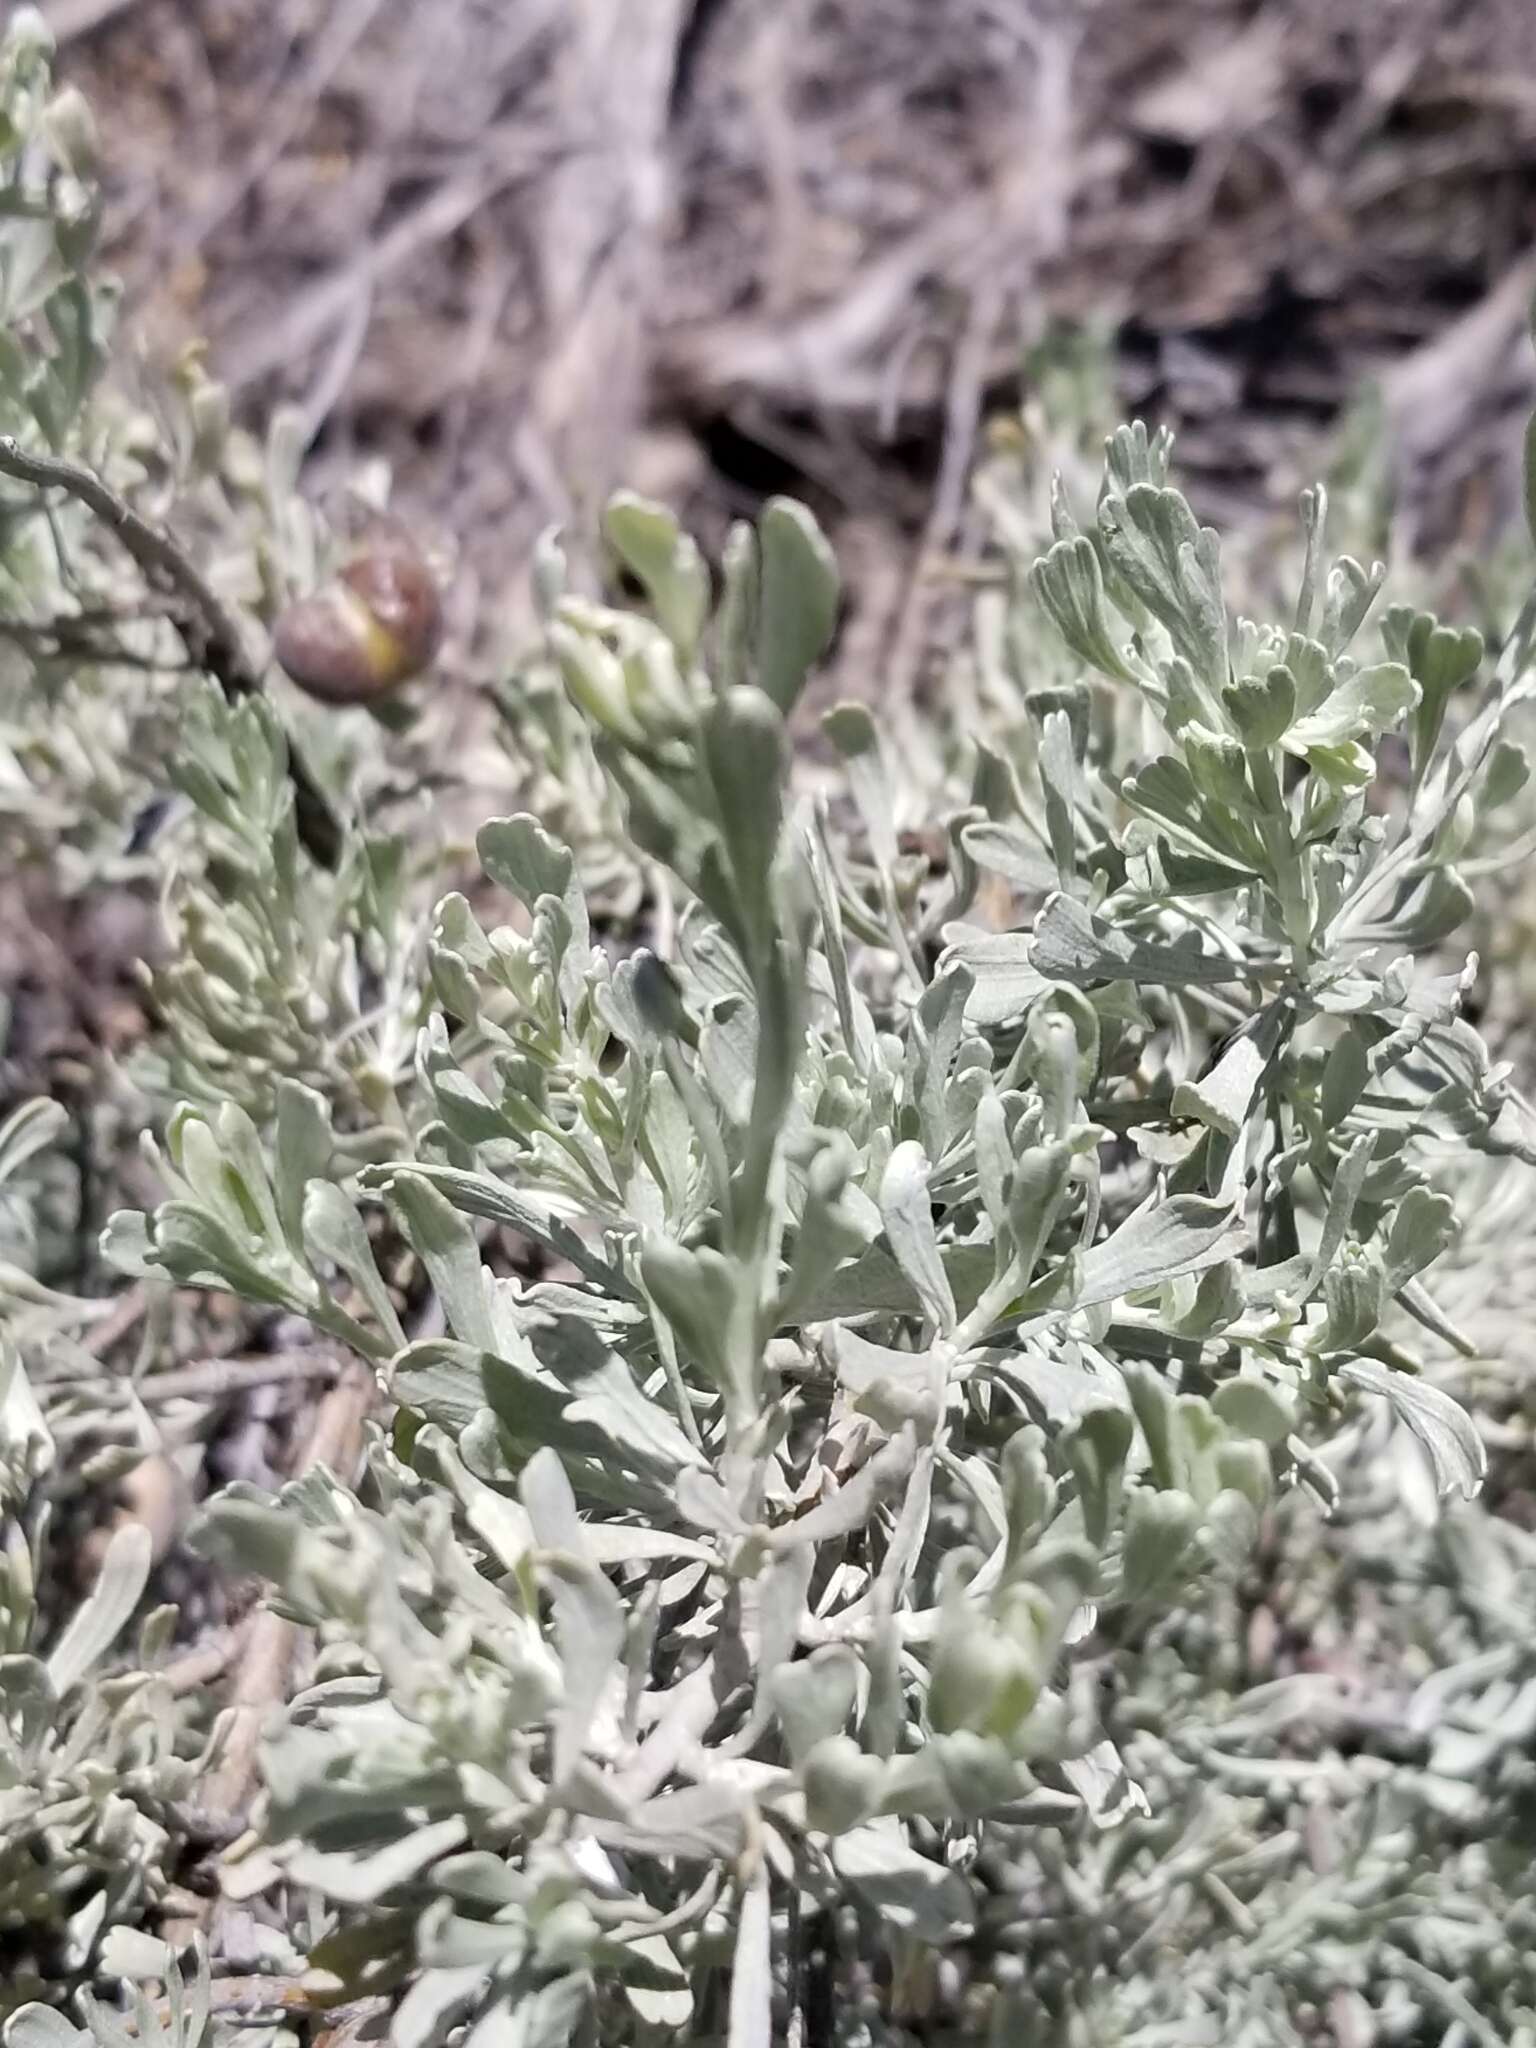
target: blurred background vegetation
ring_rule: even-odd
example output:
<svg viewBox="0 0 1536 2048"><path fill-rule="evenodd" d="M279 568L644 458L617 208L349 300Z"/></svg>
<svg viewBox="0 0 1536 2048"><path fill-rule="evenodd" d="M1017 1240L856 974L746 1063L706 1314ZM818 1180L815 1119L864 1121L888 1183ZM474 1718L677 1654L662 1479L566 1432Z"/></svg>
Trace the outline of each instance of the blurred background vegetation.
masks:
<svg viewBox="0 0 1536 2048"><path fill-rule="evenodd" d="M708 540L776 489L809 501L834 539L852 591L837 692L872 690L943 658L942 584L922 572L980 545L964 479L989 422L1017 411L1029 349L1067 322L1109 343L1116 389L1104 408L1171 422L1197 510L1221 524L1290 504L1320 435L1376 386L1406 542L1479 553L1514 509L1515 426L1534 389L1523 316L1536 281L1536 13L1518 0L802 0L47 0L64 75L110 112L104 254L125 279L130 332L161 359L202 336L240 414L261 421L280 398L300 407L315 486L347 475L360 452L388 459L403 502L438 523L460 549L459 624L493 630L523 598L529 545L545 523L598 503L617 482L666 499Z"/></svg>

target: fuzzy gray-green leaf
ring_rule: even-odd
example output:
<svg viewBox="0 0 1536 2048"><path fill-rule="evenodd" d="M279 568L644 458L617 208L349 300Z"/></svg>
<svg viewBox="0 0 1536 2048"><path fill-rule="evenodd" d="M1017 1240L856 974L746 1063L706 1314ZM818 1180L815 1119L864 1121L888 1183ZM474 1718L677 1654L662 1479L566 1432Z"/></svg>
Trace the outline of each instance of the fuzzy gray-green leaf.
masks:
<svg viewBox="0 0 1536 2048"><path fill-rule="evenodd" d="M835 558L815 519L803 506L784 498L772 498L758 520L757 684L786 716L792 710L811 669L829 649L836 625L840 588Z"/></svg>

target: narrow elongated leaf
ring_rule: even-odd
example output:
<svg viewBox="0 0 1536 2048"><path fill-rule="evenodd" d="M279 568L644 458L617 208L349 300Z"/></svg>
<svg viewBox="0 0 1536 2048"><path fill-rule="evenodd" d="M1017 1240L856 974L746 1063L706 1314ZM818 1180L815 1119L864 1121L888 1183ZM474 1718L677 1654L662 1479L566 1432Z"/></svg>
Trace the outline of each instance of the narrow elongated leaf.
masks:
<svg viewBox="0 0 1536 2048"><path fill-rule="evenodd" d="M522 1475L519 1493L544 1556L542 1571L550 1586L565 1698L555 1720L555 1782L567 1780L579 1757L623 1652L625 1623L619 1595L586 1551L585 1534L566 1472L552 1449L536 1452Z"/></svg>
<svg viewBox="0 0 1536 2048"><path fill-rule="evenodd" d="M866 827L875 861L888 871L895 863L898 851L893 804L879 727L869 707L861 702L844 702L825 713L822 726L843 760L853 798Z"/></svg>
<svg viewBox="0 0 1536 2048"><path fill-rule="evenodd" d="M749 682L758 606L759 567L757 533L746 521L735 521L729 530L721 557L722 592L716 616L716 661L720 682L727 688Z"/></svg>
<svg viewBox="0 0 1536 2048"><path fill-rule="evenodd" d="M1360 1358L1338 1365L1335 1377L1385 1398L1399 1419L1423 1447L1429 1459L1438 1492L1443 1499L1454 1494L1471 1501L1477 1494L1487 1470L1487 1458L1480 1435L1463 1408L1433 1384L1373 1359Z"/></svg>
<svg viewBox="0 0 1536 2048"><path fill-rule="evenodd" d="M797 1765L818 1743L843 1732L858 1702L860 1661L845 1645L830 1645L817 1650L807 1659L783 1665L772 1677L769 1688L772 1700Z"/></svg>
<svg viewBox="0 0 1536 2048"><path fill-rule="evenodd" d="M756 1584L756 1642L757 1692L761 1701L773 1676L793 1658L800 1634L811 1577L816 1561L814 1539L782 1545L769 1559Z"/></svg>
<svg viewBox="0 0 1536 2048"><path fill-rule="evenodd" d="M1247 1242L1238 1212L1226 1199L1176 1194L1161 1200L1149 1199L1108 1238L1084 1253L1078 1307L1100 1304L1240 1255Z"/></svg>
<svg viewBox="0 0 1536 2048"><path fill-rule="evenodd" d="M933 1156L941 1156L950 1136L947 1105L949 1080L961 1043L966 1008L972 988L970 973L961 964L947 964L928 986L913 1016L907 1048L907 1093L918 1107L921 1139Z"/></svg>
<svg viewBox="0 0 1536 2048"><path fill-rule="evenodd" d="M498 2003L466 2036L466 2048L570 2048L589 2009L592 1996L591 1979L582 1971L572 1971L520 1996L513 2009ZM508 2023L510 2031L494 2027L490 2023L499 2018Z"/></svg>
<svg viewBox="0 0 1536 2048"><path fill-rule="evenodd" d="M933 1358L930 1352L899 1351L872 1343L847 1326L836 1324L827 1332L826 1349L840 1384L857 1397L881 1381L891 1381L916 1391L928 1385L933 1373Z"/></svg>
<svg viewBox="0 0 1536 2048"><path fill-rule="evenodd" d="M634 1302L640 1298L623 1274L589 1246L582 1237L541 1198L515 1190L489 1174L445 1167L404 1164L366 1169L358 1179L366 1189L387 1192L397 1171L409 1172L414 1179L426 1181L462 1213L506 1225L569 1262L606 1292Z"/></svg>
<svg viewBox="0 0 1536 2048"><path fill-rule="evenodd" d="M113 1533L93 1588L77 1610L47 1660L48 1677L55 1691L61 1695L81 1680L107 1652L132 1617L147 1584L153 1553L151 1532L142 1522L126 1522Z"/></svg>
<svg viewBox="0 0 1536 2048"><path fill-rule="evenodd" d="M52 1467L56 1450L55 1439L28 1378L19 1353L8 1340L0 1339L0 1507L9 1507L4 1479L7 1474L18 1480L29 1480L40 1476ZM0 1644L5 1640L0 1630Z"/></svg>
<svg viewBox="0 0 1536 2048"><path fill-rule="evenodd" d="M842 1835L830 1847L835 1870L870 1906L897 1927L926 1943L942 1948L965 1935L974 1924L974 1906L969 1889L958 1874L912 1850L899 1826L882 1820Z"/></svg>
<svg viewBox="0 0 1536 2048"><path fill-rule="evenodd" d="M692 660L708 611L710 593L708 573L696 544L681 528L669 510L627 491L616 494L606 508L603 523L608 540L645 589L657 619L674 644L684 665Z"/></svg>
<svg viewBox="0 0 1536 2048"><path fill-rule="evenodd" d="M292 1852L287 1861L287 1873L294 1882L312 1887L339 1904L357 1906L371 1904L398 1886L406 1883L467 1840L467 1827L462 1817L453 1816L404 1832L399 1839L368 1854L327 1852L305 1845Z"/></svg>
<svg viewBox="0 0 1536 2048"><path fill-rule="evenodd" d="M0 1126L0 1184L12 1179L28 1161L60 1138L68 1124L68 1115L62 1104L51 1099L39 1098L20 1104Z"/></svg>
<svg viewBox="0 0 1536 2048"><path fill-rule="evenodd" d="M917 1451L912 1429L906 1428L877 1452L837 1492L775 1532L774 1544L782 1550L801 1549L839 1537L865 1526L876 1505L895 1491L911 1471Z"/></svg>
<svg viewBox="0 0 1536 2048"><path fill-rule="evenodd" d="M664 1410L645 1400L620 1359L606 1352L597 1367L565 1381L544 1367L444 1339L410 1345L397 1359L391 1382L397 1398L452 1431L464 1429L482 1407L489 1406L512 1440L529 1452L542 1444L607 1469L616 1480L624 1471L665 1484L686 1466L700 1464L700 1456ZM634 1498L652 1502L658 1495L648 1487Z"/></svg>
<svg viewBox="0 0 1536 2048"><path fill-rule="evenodd" d="M1218 955L1204 953L1197 945L1175 946L1135 941L1096 917L1079 901L1058 894L1046 906L1035 928L1030 957L1036 970L1050 979L1087 987L1117 980L1177 987L1228 983L1241 978L1241 965Z"/></svg>
<svg viewBox="0 0 1536 2048"><path fill-rule="evenodd" d="M1025 1016L1033 1003L1050 989L1051 983L1034 960L1034 939L1022 932L997 933L977 931L961 925L949 925L944 932L946 950L942 965L956 962L968 969L973 981L966 1005L966 1020L974 1025L986 1027L1013 1023Z"/></svg>
<svg viewBox="0 0 1536 2048"><path fill-rule="evenodd" d="M841 588L834 556L816 521L805 507L785 498L770 499L758 521L757 684L786 715L793 707L810 671L830 647L836 623Z"/></svg>
<svg viewBox="0 0 1536 2048"><path fill-rule="evenodd" d="M1174 645L1210 690L1218 689L1227 680L1227 621L1221 593L1219 543L1212 529L1199 527L1186 501L1176 490L1138 481L1120 495L1110 494L1100 506L1100 532L1111 565L1137 599L1164 625Z"/></svg>
<svg viewBox="0 0 1536 2048"><path fill-rule="evenodd" d="M1364 1040L1356 1028L1345 1029L1328 1054L1320 1090L1319 1106L1325 1128L1335 1132L1348 1114L1354 1109L1365 1089L1369 1078L1369 1061Z"/></svg>
<svg viewBox="0 0 1536 2048"><path fill-rule="evenodd" d="M1129 681L1133 678L1115 646L1107 621L1103 580L1097 549L1085 535L1063 537L1031 567L1030 582L1033 593L1068 646L1086 662L1114 680Z"/></svg>
<svg viewBox="0 0 1536 2048"><path fill-rule="evenodd" d="M1419 702L1419 687L1402 663L1389 662L1362 669L1337 687L1317 710L1293 725L1285 738L1288 747L1298 752L1310 747L1336 747L1362 737L1372 737L1397 725Z"/></svg>
<svg viewBox="0 0 1536 2048"><path fill-rule="evenodd" d="M1017 888L1031 893L1046 893L1058 887L1057 869L1038 841L1018 827L989 821L983 821L964 826L961 837L965 850L978 865L1000 875Z"/></svg>
<svg viewBox="0 0 1536 2048"><path fill-rule="evenodd" d="M876 1313L915 1313L922 1307L917 1293L884 1246L876 1244L842 1266L816 1289L809 1300L796 1306L796 1320L801 1323L813 1323ZM994 1272L991 1247L961 1246L946 1250L942 1259L958 1307L962 1312L973 1306Z"/></svg>
<svg viewBox="0 0 1536 2048"><path fill-rule="evenodd" d="M669 1411L643 1392L629 1366L584 1316L531 1314L527 1322L532 1344L541 1366L570 1391L573 1397L565 1419L571 1426L598 1428L653 1470L674 1472L685 1466L700 1467L705 1461Z"/></svg>
<svg viewBox="0 0 1536 2048"><path fill-rule="evenodd" d="M925 1311L942 1335L951 1333L956 1319L954 1295L939 1252L928 1186L930 1164L919 1143L907 1140L893 1151L881 1185L879 1205L895 1259L922 1302Z"/></svg>
<svg viewBox="0 0 1536 2048"><path fill-rule="evenodd" d="M274 1194L284 1235L291 1249L302 1251L305 1192L310 1182L325 1175L330 1166L334 1142L328 1105L319 1094L287 1076L278 1085L274 1150Z"/></svg>
<svg viewBox="0 0 1536 2048"><path fill-rule="evenodd" d="M1332 1264L1344 1242L1358 1200L1375 1155L1378 1139L1377 1133L1371 1132L1356 1138L1337 1166L1322 1229L1303 1292L1308 1294L1316 1287Z"/></svg>
<svg viewBox="0 0 1536 2048"><path fill-rule="evenodd" d="M386 1192L400 1219L403 1231L427 1268L453 1335L460 1341L480 1350L495 1351L498 1337L486 1298L486 1274L473 1233L450 1202L423 1176L400 1171L392 1176Z"/></svg>
<svg viewBox="0 0 1536 2048"><path fill-rule="evenodd" d="M594 1562L603 1566L674 1559L715 1564L719 1562L719 1553L705 1544L677 1533L654 1528L614 1522L592 1522L585 1527L586 1546Z"/></svg>
<svg viewBox="0 0 1536 2048"><path fill-rule="evenodd" d="M771 1900L766 1866L761 1863L741 1898L732 1968L727 2037L727 2048L772 2048Z"/></svg>
<svg viewBox="0 0 1536 2048"><path fill-rule="evenodd" d="M1075 817L1076 764L1073 749L1071 721L1066 710L1051 710L1045 718L1039 752L1039 769L1044 796L1046 814L1059 887L1068 889L1076 870Z"/></svg>
<svg viewBox="0 0 1536 2048"><path fill-rule="evenodd" d="M768 886L782 821L781 792L789 756L782 714L758 691L743 687L717 696L703 719L704 748L739 900L748 908L755 926L766 911Z"/></svg>
<svg viewBox="0 0 1536 2048"><path fill-rule="evenodd" d="M34 2002L19 2007L5 2023L3 2035L4 2048L85 2048L92 2038L88 2033L74 2027L57 2009Z"/></svg>
<svg viewBox="0 0 1536 2048"><path fill-rule="evenodd" d="M399 1350L406 1341L398 1316L377 1265L367 1231L353 1201L342 1188L327 1180L310 1183L302 1211L302 1239L311 1254L338 1267L356 1286L380 1325L390 1350Z"/></svg>
<svg viewBox="0 0 1536 2048"><path fill-rule="evenodd" d="M1173 1093L1172 1115L1193 1118L1224 1137L1235 1137L1244 1123L1267 1062L1254 1037L1246 1033L1235 1038L1211 1072L1198 1080L1181 1082Z"/></svg>
<svg viewBox="0 0 1536 2048"><path fill-rule="evenodd" d="M532 816L520 815L488 821L477 834L476 848L482 866L491 880L515 893L530 912L543 896L551 895L564 902L574 883L574 861L569 849L553 838Z"/></svg>

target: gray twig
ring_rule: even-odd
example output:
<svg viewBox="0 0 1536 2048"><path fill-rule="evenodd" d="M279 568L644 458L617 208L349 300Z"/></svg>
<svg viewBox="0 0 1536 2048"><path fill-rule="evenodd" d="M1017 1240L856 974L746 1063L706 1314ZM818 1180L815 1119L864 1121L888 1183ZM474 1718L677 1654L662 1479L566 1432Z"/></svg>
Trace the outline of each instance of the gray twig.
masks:
<svg viewBox="0 0 1536 2048"><path fill-rule="evenodd" d="M143 1282L137 1282L122 1293L79 1340L80 1348L99 1361L142 1320L149 1306L149 1290Z"/></svg>
<svg viewBox="0 0 1536 2048"><path fill-rule="evenodd" d="M302 1353L261 1358L212 1359L174 1370L146 1375L133 1385L139 1400L148 1403L185 1399L218 1401L263 1386L298 1383L335 1376L335 1359L321 1354Z"/></svg>
<svg viewBox="0 0 1536 2048"><path fill-rule="evenodd" d="M29 454L11 437L0 437L0 472L44 490L58 487L79 501L114 531L152 584L182 599L190 615L176 619L177 627L193 659L215 676L231 696L249 695L260 689L260 678L250 662L236 621L173 537L142 518L92 471L66 459Z"/></svg>

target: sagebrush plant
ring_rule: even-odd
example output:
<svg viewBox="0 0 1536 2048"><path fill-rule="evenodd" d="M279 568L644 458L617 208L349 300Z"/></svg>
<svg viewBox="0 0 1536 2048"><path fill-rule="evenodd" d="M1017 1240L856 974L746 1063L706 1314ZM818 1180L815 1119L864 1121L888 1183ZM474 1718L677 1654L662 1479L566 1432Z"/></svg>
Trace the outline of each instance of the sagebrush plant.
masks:
<svg viewBox="0 0 1536 2048"><path fill-rule="evenodd" d="M46 855L64 877L73 865L93 869L103 857L104 824L131 807L140 791L131 770L138 720L110 693L95 687L91 653L102 647L128 664L153 661L142 626L116 592L76 586L67 566L88 516L80 506L51 507L46 519L9 500L0 533L0 584L6 599L0 642L0 797L9 859ZM0 431L58 449L78 434L107 358L114 308L112 291L87 282L97 214L90 180L94 148L90 118L77 95L54 93L50 70L50 38L35 10L19 9L0 45L0 176L8 201L0 233Z"/></svg>
<svg viewBox="0 0 1536 2048"><path fill-rule="evenodd" d="M31 870L62 898L163 882L173 960L152 989L161 1033L139 1079L181 1091L269 1103L273 1073L322 1074L365 1157L370 1128L388 1127L396 1004L409 1007L410 912L401 894L432 849L392 860L389 843L348 817L337 872L283 868L282 804L262 778L289 768L283 727L304 717L295 699L226 701L191 654L200 622L144 555L123 543L120 515L155 537L171 526L195 548L207 586L260 647L264 620L325 569L329 536L292 488L301 447L281 418L263 448L229 426L227 402L192 354L162 392L110 374L116 290L96 272L95 130L79 94L52 81L50 35L34 8L12 8L0 46L0 682L0 825L10 886ZM169 1682L177 1616L163 1605L140 1617L137 1659L123 1666L120 1646L151 1579L149 1535L131 1522L104 1544L95 1586L82 1600L64 1599L93 1495L164 1440L136 1393L75 1343L106 1306L42 1284L58 1253L52 1189L82 1137L55 1106L23 1102L0 1131L0 2015L34 1996L60 2002L94 1976L128 1973L121 1939L161 1912L200 1847L194 1811L210 1716ZM330 731L325 779L360 812L377 776L366 719ZM102 1060L87 1113L110 1152L135 1100ZM38 461L100 486L100 504L26 476ZM208 897L218 900L218 937L202 948Z"/></svg>
<svg viewBox="0 0 1536 2048"><path fill-rule="evenodd" d="M161 1102L237 1103L263 1122L272 1116L278 1088L285 1080L318 1089L362 1142L381 1126L403 1136L395 1089L410 1074L415 1034L424 1012L426 906L419 901L422 878L434 872L437 849L413 849L404 835L353 826L342 834L336 868L319 871L301 855L282 727L268 705L255 698L232 709L212 691L189 699L167 775L193 804L184 839L168 849L163 896L169 955L147 981L160 1032L141 1064L143 1082Z"/></svg>
<svg viewBox="0 0 1536 2048"><path fill-rule="evenodd" d="M151 1539L143 1525L130 1522L111 1536L92 1589L61 1627L48 1630L38 1594L50 1521L44 1484L56 1457L55 1441L22 1355L89 1318L94 1305L53 1295L17 1269L6 1269L0 1307L0 1755L0 2018L31 1999L90 1977L117 1931L150 1917L171 1883L182 1833L178 1817L193 1796L202 1748L189 1713L164 1677L176 1616L161 1606L141 1620L136 1663L128 1670L102 1668L139 1609L150 1575ZM45 1101L19 1107L0 1127L0 1183L10 1193L32 1159L57 1138L63 1112Z"/></svg>
<svg viewBox="0 0 1536 2048"><path fill-rule="evenodd" d="M401 1986L393 2038L414 2045L463 2022L549 2043L690 2027L756 2043L793 2019L850 2040L897 2038L967 1957L964 2021L999 2038L1156 2038L1156 2005L1106 1977L1120 1882L1131 1924L1183 1870L1240 1932L1271 1866L1260 1841L1197 1838L1158 1864L1156 1799L1294 1718L1175 1683L1133 1739L1103 1677L1159 1657L1167 1618L1226 1600L1277 1494L1339 1492L1328 1446L1370 1396L1413 1434L1440 1495L1473 1495L1485 1461L1478 1432L1405 1350L1406 1330L1448 1330L1423 1277L1454 1231L1445 1157L1532 1154L1525 1105L1457 1012L1470 976L1421 962L1466 912L1455 862L1525 777L1502 721L1532 686L1519 639L1480 686L1481 640L1400 608L1382 617L1383 659L1354 655L1381 579L1325 549L1322 494L1308 497L1302 583L1282 624L1229 619L1216 544L1169 482L1167 436L1113 435L1097 507L1056 506L1057 539L1032 570L1033 594L1081 666L1032 694L1008 749L976 748L973 804L945 824L950 859L937 877L899 852L874 711L847 704L829 719L863 822L853 837L793 798L785 720L835 624L836 575L808 515L780 500L734 539L717 597L696 550L659 509L621 500L607 533L649 596L646 615L547 593L549 642L639 851L687 892L674 958L594 949L573 855L529 815L488 823L478 850L519 921L487 932L455 895L438 908L410 1152L351 1172L317 1091L284 1082L269 1137L237 1106L179 1112L168 1135L169 1203L112 1233L123 1262L302 1313L376 1363L397 1420L373 1445L361 1498L319 1473L270 1500L236 1487L206 1511L199 1542L321 1632L322 1673L268 1744L262 1832L227 1873L241 1892L286 1880L329 1897L342 1919L311 1960L336 1994ZM1383 1872L1369 1915L1389 1958L1357 1987L1391 2004L1454 1980L1421 1954L1401 1884ZM380 1206L435 1294L448 1334L410 1343L366 1218ZM1040 908L1014 931L968 925L984 869ZM1389 743L1405 750L1406 799L1380 817L1369 803ZM1127 705L1150 740L1131 773L1118 754Z"/></svg>
<svg viewBox="0 0 1536 2048"><path fill-rule="evenodd" d="M392 1120L392 1095L420 1015L419 942L441 847L374 822L393 779L384 737L389 711L317 714L271 663L273 629L289 599L324 582L342 540L297 494L303 435L293 414L279 413L263 443L230 424L228 399L191 350L165 388L108 374L116 289L96 273L95 130L78 93L52 86L49 33L34 9L15 9L0 48L0 179L7 201L0 225L0 594L0 828L12 864L45 869L52 889L67 896L120 885L159 886L170 955L149 983L159 1034L137 1077L155 1099L237 1100L268 1116L277 1077L318 1082L357 1131ZM306 798L339 809L332 860L298 865ZM353 510L381 510L389 480L368 471L355 479ZM167 557L195 558L191 578L167 572ZM82 478L106 494L93 505L73 486ZM57 464L45 487L26 466Z"/></svg>
<svg viewBox="0 0 1536 2048"><path fill-rule="evenodd" d="M160 1965L155 1980L164 1982L164 2004L151 1997L139 1982L129 1985L125 2016L84 1992L79 1999L86 2026L75 2027L57 2013L36 2003L19 2011L6 2031L8 2048L118 2048L130 2038L151 2048L196 2048L234 2038L236 2030L211 2018L212 1990L206 1947L200 1944L190 1986L174 1956ZM240 2029L243 2039L270 2039L270 2030ZM119 1972L126 1981L134 1974L130 1968ZM132 1948L125 1944L125 1958Z"/></svg>
<svg viewBox="0 0 1536 2048"><path fill-rule="evenodd" d="M136 718L133 778L100 791L66 759L43 810L33 746L28 845L111 880L126 821L167 784L184 802L152 854L168 913L145 1076L180 1097L158 1153L168 1200L113 1219L106 1250L144 1283L226 1290L370 1361L387 1411L356 1491L317 1469L274 1497L237 1485L202 1514L197 1545L316 1633L314 1676L268 1734L261 1800L222 1877L306 1946L314 2005L382 1993L398 2045L708 2040L1137 2042L1536 2038L1528 1927L1531 1542L1472 1506L1488 1454L1443 1362L1471 1350L1432 1273L1464 1210L1485 1227L1536 1146L1525 1100L1460 1013L1473 972L1454 952L1475 872L1517 841L1527 764L1505 727L1532 692L1528 612L1493 654L1328 541L1325 491L1306 495L1290 586L1273 561L1231 595L1217 544L1170 482L1168 437L1123 427L1086 474L1092 361L1078 359L1046 539L997 472L982 477L1001 563L950 701L893 735L876 699L831 713L848 813L800 789L786 725L837 624L836 568L810 515L781 499L733 535L717 578L667 512L626 494L608 509L604 543L646 595L641 609L575 596L553 538L535 563L544 642L502 696L539 810L487 822L477 848L502 924L449 894L422 930L432 848L371 824L379 755L364 715L316 719L269 676L231 701L189 665L178 624L74 501L17 496L5 568L64 733L99 700ZM0 1368L9 1590L0 1786L0 1938L25 1960L15 1997L64 2001L87 1976L163 1977L166 2006L82 2007L94 2039L204 2036L208 2003L129 1932L163 1905L200 1737L166 1696L162 1613L133 1674L89 1681L148 1582L142 1537L120 1535L82 1619L38 1644L33 1560L46 1506L53 1304L33 1291L25 1347ZM94 350L70 410L46 397L63 309L86 291L76 192L44 149L60 128L32 16L6 43L15 222L48 224L62 311L18 314L17 437L85 461L185 537L250 634L325 569L326 539L298 499L291 427L257 455L194 363L163 436L129 433ZM292 736L337 810L331 860L305 848ZM1341 1667L1264 1682L1263 1616ZM596 942L646 891L658 907L652 946ZM7 2042L57 2044L67 2025L32 2005ZM81 646L104 610L135 637Z"/></svg>

